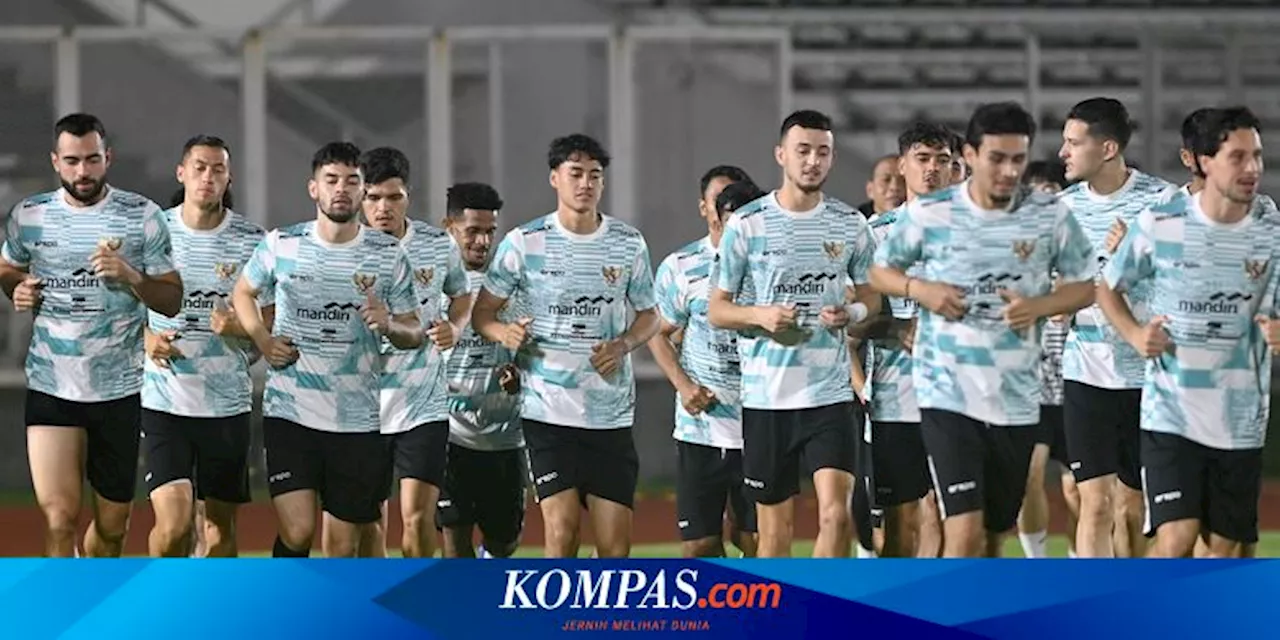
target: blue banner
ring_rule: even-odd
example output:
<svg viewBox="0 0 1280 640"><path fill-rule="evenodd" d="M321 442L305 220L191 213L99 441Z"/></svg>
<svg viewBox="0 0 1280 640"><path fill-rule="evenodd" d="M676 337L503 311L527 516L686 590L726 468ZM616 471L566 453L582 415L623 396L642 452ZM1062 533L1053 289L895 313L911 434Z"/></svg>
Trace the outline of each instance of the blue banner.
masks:
<svg viewBox="0 0 1280 640"><path fill-rule="evenodd" d="M1280 565L1269 561L876 560L872 561L809 560L447 561L371 560L30 560L0 560L0 619L4 637L34 638L272 638L484 639L509 637L530 640L552 637L634 633L722 638L862 638L887 632L906 638L1181 638L1211 633L1218 638L1253 635L1280 622L1273 595L1280 592Z"/></svg>

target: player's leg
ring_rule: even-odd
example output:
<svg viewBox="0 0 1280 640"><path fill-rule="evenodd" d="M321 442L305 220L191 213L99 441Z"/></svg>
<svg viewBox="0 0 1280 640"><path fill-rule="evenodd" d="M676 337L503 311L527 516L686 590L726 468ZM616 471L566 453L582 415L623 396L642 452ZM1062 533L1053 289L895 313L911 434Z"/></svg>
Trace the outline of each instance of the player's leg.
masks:
<svg viewBox="0 0 1280 640"><path fill-rule="evenodd" d="M632 429L628 427L619 429L583 430L576 434L582 450L589 452L580 467L582 474L580 489L585 493L588 512L591 519L597 552L600 558L625 558L631 554L633 523L633 512L639 469L638 453L635 448Z"/></svg>
<svg viewBox="0 0 1280 640"><path fill-rule="evenodd" d="M725 506L728 501L730 474L725 460L727 453L724 449L680 441L676 441L677 459L677 479L676 496L677 526L682 544L682 554L684 558L705 557L723 557L725 553L722 537Z"/></svg>
<svg viewBox="0 0 1280 640"><path fill-rule="evenodd" d="M289 421L268 417L263 420L263 435L268 477L269 490L277 517L277 536L273 546L273 557L309 557L312 548L316 527L316 514L323 477L324 459L318 432Z"/></svg>
<svg viewBox="0 0 1280 640"><path fill-rule="evenodd" d="M743 481L743 456L741 450L731 450L727 457L731 476L728 487L728 516L731 542L741 553L744 558L756 558L758 551L758 526L755 505L748 496Z"/></svg>
<svg viewBox="0 0 1280 640"><path fill-rule="evenodd" d="M45 520L45 555L49 557L73 557L76 553L76 529L82 502L84 453L86 446L86 433L84 429L64 426L45 426L34 424L26 429L29 466L36 498Z"/></svg>
<svg viewBox="0 0 1280 640"><path fill-rule="evenodd" d="M441 421L423 424L396 436L394 461L396 475L399 479L401 517L402 521L402 552L405 557L434 557L436 549L436 506L445 476L446 455L448 444L448 422Z"/></svg>
<svg viewBox="0 0 1280 640"><path fill-rule="evenodd" d="M249 482L249 454L251 439L250 413L224 418L202 420L196 438L196 497L205 504L204 528L207 557L236 557L238 553L236 522L239 506L251 501Z"/></svg>
<svg viewBox="0 0 1280 640"><path fill-rule="evenodd" d="M813 552L814 557L849 557L854 537L852 515L850 507L854 483L855 448L866 418L858 404L850 402L803 410L797 414L802 426L804 439L800 451L802 470L812 478L818 509L818 533Z"/></svg>
<svg viewBox="0 0 1280 640"><path fill-rule="evenodd" d="M1188 557L1193 551L1196 539L1201 535L1202 521L1205 517L1204 501L1205 495L1206 458L1200 446L1176 435L1143 431L1140 435L1142 465L1141 476L1147 518L1144 533L1149 536L1154 535L1154 541L1148 548L1147 557L1168 558Z"/></svg>
<svg viewBox="0 0 1280 640"><path fill-rule="evenodd" d="M928 464L941 520L944 539L942 557L981 557L986 551L986 540L983 511L985 503L984 492L989 489L984 480L984 461L986 457L985 425L963 415L942 410L922 410L922 434L928 454ZM1020 494L1025 480L1016 487Z"/></svg>
<svg viewBox="0 0 1280 640"><path fill-rule="evenodd" d="M1258 543L1258 516L1261 493L1263 460L1262 449L1234 450L1206 449L1207 464L1206 503L1206 516L1203 525L1208 534L1208 545L1211 558L1247 558L1248 548Z"/></svg>
<svg viewBox="0 0 1280 640"><path fill-rule="evenodd" d="M936 493L931 487L919 504L919 526L916 557L921 558L936 558L941 557L943 546L942 518Z"/></svg>
<svg viewBox="0 0 1280 640"><path fill-rule="evenodd" d="M476 467L487 469L490 481L482 485L482 493L475 502L476 523L482 535L482 546L488 555L497 558L509 558L518 549L523 528L527 499L525 490L527 474L524 464L524 456L521 448L488 452L478 452L482 463Z"/></svg>
<svg viewBox="0 0 1280 640"><path fill-rule="evenodd" d="M794 498L799 492L800 455L792 446L796 422L791 415L795 412L751 409L744 408L742 417L744 441L743 458L744 485L749 499L755 503L758 533L758 557L790 557L794 526Z"/></svg>
<svg viewBox="0 0 1280 640"><path fill-rule="evenodd" d="M323 472L320 488L320 505L325 515L325 523L322 539L322 548L326 558L355 558L362 527L377 522L381 516L381 507L386 491L383 484L387 476L387 466L392 464L388 439L378 432L356 433L339 433L317 432L319 437Z"/></svg>
<svg viewBox="0 0 1280 640"><path fill-rule="evenodd" d="M193 484L196 458L195 444L192 438L194 429L203 425L195 425L176 415L144 409L142 416L142 429L141 446L144 450L145 482L154 513L155 521L148 537L149 554L153 557L182 557L190 554L194 529L194 497Z"/></svg>
<svg viewBox="0 0 1280 640"><path fill-rule="evenodd" d="M94 517L85 534L84 547L86 557L121 557L126 539L137 479L141 426L141 403L140 394L124 398L95 404L89 408L90 427L87 431L86 464L86 476L90 486L94 491Z"/></svg>
<svg viewBox="0 0 1280 640"><path fill-rule="evenodd" d="M194 558L199 558L208 557L208 549L206 533L207 524L207 520L206 516L207 508L205 501L197 499L194 507L191 524L192 530L192 546L190 556Z"/></svg>
<svg viewBox="0 0 1280 640"><path fill-rule="evenodd" d="M379 510L380 516L376 522L361 526L357 548L357 557L366 558L387 558L387 547L386 542L389 529L389 503L395 478L394 465L396 442L396 435L384 435L389 456L393 463L386 466L386 475L381 483L382 491Z"/></svg>
<svg viewBox="0 0 1280 640"><path fill-rule="evenodd" d="M1066 536L1068 548L1068 555L1073 558L1077 557L1076 544L1076 535L1078 528L1080 501L1079 492L1075 482L1075 478L1067 463L1063 462L1059 465L1060 471L1059 479L1064 502L1067 508Z"/></svg>
<svg viewBox="0 0 1280 640"><path fill-rule="evenodd" d="M983 514L986 543L985 556L990 557L1000 557L1005 536L1016 528L1017 519L1023 503L1031 459L1039 437L1037 426L1020 427L987 427L983 434L986 451L986 458L983 471L984 497Z"/></svg>
<svg viewBox="0 0 1280 640"><path fill-rule="evenodd" d="M873 446L876 498L884 513L884 543L880 553L881 557L915 557L918 546L918 533L920 529L920 499L927 495L930 484L926 454L919 423L878 423L872 428L876 438Z"/></svg>
<svg viewBox="0 0 1280 640"><path fill-rule="evenodd" d="M1064 423L1072 469L1080 496L1080 511L1077 535L1077 552L1080 557L1113 557L1112 531L1115 524L1113 498L1119 463L1119 421L1125 417L1116 410L1116 404L1123 398L1116 392L1102 389L1069 380L1064 382Z"/></svg>
<svg viewBox="0 0 1280 640"><path fill-rule="evenodd" d="M472 473L476 464L472 450L450 442L447 449L444 486L437 502L436 521L441 533L442 555L446 558L472 558L476 556L473 540L473 532L475 523L474 508L476 504L472 491L486 486L490 479L485 478L477 481Z"/></svg>
<svg viewBox="0 0 1280 640"><path fill-rule="evenodd" d="M1113 541L1116 557L1144 557L1146 541L1142 531L1144 510L1141 490L1139 440L1141 413L1141 390L1117 391L1116 411L1119 447L1118 452L1117 482L1113 487L1114 522Z"/></svg>
<svg viewBox="0 0 1280 640"><path fill-rule="evenodd" d="M1047 543L1049 512L1047 491L1045 486L1050 446L1045 443L1037 442L1033 450L1026 483L1024 500L1017 518L1018 536L1026 558L1047 558Z"/></svg>
<svg viewBox="0 0 1280 640"><path fill-rule="evenodd" d="M537 501L544 523L544 553L547 558L576 558L579 549L581 516L583 501L579 492L579 464L591 453L580 449L569 428L526 419L522 422L526 443L526 457Z"/></svg>

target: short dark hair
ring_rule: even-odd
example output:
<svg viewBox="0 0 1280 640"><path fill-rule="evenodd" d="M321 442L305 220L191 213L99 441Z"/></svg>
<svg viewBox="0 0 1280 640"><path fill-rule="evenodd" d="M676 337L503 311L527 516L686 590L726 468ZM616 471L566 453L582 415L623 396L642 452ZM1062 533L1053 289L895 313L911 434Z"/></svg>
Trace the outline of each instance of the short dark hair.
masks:
<svg viewBox="0 0 1280 640"><path fill-rule="evenodd" d="M201 146L221 149L227 152L229 156L231 151L229 146L224 140L219 137L205 134L199 134L187 140L183 146L181 157L183 161L194 147Z"/></svg>
<svg viewBox="0 0 1280 640"><path fill-rule="evenodd" d="M950 141L951 149L957 160L960 159L963 152L963 148L965 143L964 137L960 134L953 131L950 136Z"/></svg>
<svg viewBox="0 0 1280 640"><path fill-rule="evenodd" d="M1252 129L1261 132L1261 124L1258 118L1245 106L1209 110L1196 124L1191 149L1196 158L1203 156L1215 156L1231 132L1242 129Z"/></svg>
<svg viewBox="0 0 1280 640"><path fill-rule="evenodd" d="M1133 131L1133 125L1126 107L1117 99L1102 97L1094 97L1078 103L1067 113L1067 120L1078 120L1086 124L1090 136L1103 140L1108 139L1114 140L1119 146L1121 151L1128 147Z"/></svg>
<svg viewBox="0 0 1280 640"><path fill-rule="evenodd" d="M954 151L953 146L955 135L950 129L943 125L929 122L917 121L902 132L898 138L898 145L899 155L905 155L914 145L921 145L930 148L947 148Z"/></svg>
<svg viewBox="0 0 1280 640"><path fill-rule="evenodd" d="M410 162L403 152L391 147L380 147L365 152L360 160L360 168L365 184L379 184L395 178L400 178L405 185L409 185Z"/></svg>
<svg viewBox="0 0 1280 640"><path fill-rule="evenodd" d="M1031 184L1035 182L1046 182L1056 184L1060 187L1067 187L1067 182L1065 165L1055 160L1047 160L1043 161L1034 161L1029 163L1023 177L1023 184Z"/></svg>
<svg viewBox="0 0 1280 640"><path fill-rule="evenodd" d="M779 137L784 139L789 130L795 127L823 131L832 131L833 127L831 118L824 113L814 110L803 109L795 111L785 118L780 128Z"/></svg>
<svg viewBox="0 0 1280 640"><path fill-rule="evenodd" d="M601 167L607 169L611 159L602 144L595 139L585 134L576 133L554 139L550 145L547 158L550 170L556 169L576 155L584 156L589 159L597 161Z"/></svg>
<svg viewBox="0 0 1280 640"><path fill-rule="evenodd" d="M488 184L477 182L462 182L449 187L446 194L446 215L451 218L461 216L464 210L469 209L487 211L498 211L503 208L504 203L496 189Z"/></svg>
<svg viewBox="0 0 1280 640"><path fill-rule="evenodd" d="M974 112L967 126L965 137L965 143L976 149L980 148L983 137L989 135L1025 135L1034 140L1036 125L1034 118L1017 102L1008 101L981 105Z"/></svg>
<svg viewBox="0 0 1280 640"><path fill-rule="evenodd" d="M754 182L747 180L733 183L727 186L718 196L716 200L716 206L717 212L733 212L745 205L766 195Z"/></svg>
<svg viewBox="0 0 1280 640"><path fill-rule="evenodd" d="M339 164L359 168L361 152L357 146L349 142L331 142L321 147L313 156L311 167L313 174L321 167L331 164Z"/></svg>
<svg viewBox="0 0 1280 640"><path fill-rule="evenodd" d="M1214 109L1210 107L1203 107L1193 111L1186 116L1181 125L1180 133L1181 139L1181 145L1183 149L1191 150L1193 146L1197 130L1199 129L1201 123Z"/></svg>
<svg viewBox="0 0 1280 640"><path fill-rule="evenodd" d="M75 137L83 137L96 132L103 141L104 147L108 146L107 141L108 137L102 121L96 116L85 113L72 113L61 118L55 123L54 132L54 141L55 147L60 134L67 133Z"/></svg>
<svg viewBox="0 0 1280 640"><path fill-rule="evenodd" d="M700 180L700 185L699 194L705 194L708 187L712 181L718 178L725 178L734 183L741 182L749 182L752 180L745 171L739 167L731 165L718 165L713 167L703 174Z"/></svg>

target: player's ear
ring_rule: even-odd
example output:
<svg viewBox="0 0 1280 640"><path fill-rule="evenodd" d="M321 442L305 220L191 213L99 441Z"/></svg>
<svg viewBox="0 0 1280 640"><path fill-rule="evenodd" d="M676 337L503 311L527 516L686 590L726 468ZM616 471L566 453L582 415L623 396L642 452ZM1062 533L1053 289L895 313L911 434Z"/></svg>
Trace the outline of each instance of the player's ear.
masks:
<svg viewBox="0 0 1280 640"><path fill-rule="evenodd" d="M114 156L112 148L107 148L104 152L104 167L109 167L113 160Z"/></svg>
<svg viewBox="0 0 1280 640"><path fill-rule="evenodd" d="M784 151L782 146L783 145L779 144L775 146L775 159L776 163L780 166L784 166Z"/></svg>
<svg viewBox="0 0 1280 640"><path fill-rule="evenodd" d="M185 173L183 164L177 164L175 171L175 176L178 183L184 184L184 175Z"/></svg>
<svg viewBox="0 0 1280 640"><path fill-rule="evenodd" d="M558 189L558 178L557 173L554 169L549 172L549 184L554 188Z"/></svg>
<svg viewBox="0 0 1280 640"><path fill-rule="evenodd" d="M52 151L50 154L50 158L51 164L56 171L58 168L58 155L56 151Z"/></svg>
<svg viewBox="0 0 1280 640"><path fill-rule="evenodd" d="M308 180L308 191L309 195L312 200L318 200L318 184L314 177Z"/></svg>

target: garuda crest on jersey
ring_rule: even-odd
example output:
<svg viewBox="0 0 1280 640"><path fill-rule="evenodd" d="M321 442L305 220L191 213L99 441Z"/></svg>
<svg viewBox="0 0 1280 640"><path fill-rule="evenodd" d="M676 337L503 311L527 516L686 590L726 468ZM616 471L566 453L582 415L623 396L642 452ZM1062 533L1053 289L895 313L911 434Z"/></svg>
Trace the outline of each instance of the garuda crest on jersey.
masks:
<svg viewBox="0 0 1280 640"><path fill-rule="evenodd" d="M622 274L622 268L615 266L604 266L602 269L602 275L606 283L611 286L616 285Z"/></svg>
<svg viewBox="0 0 1280 640"><path fill-rule="evenodd" d="M1245 270L1250 280L1257 280L1263 276L1268 269L1270 260L1254 260L1246 259L1244 263Z"/></svg>
<svg viewBox="0 0 1280 640"><path fill-rule="evenodd" d="M425 287L429 286L434 277L434 267L426 267L414 271L414 276L419 284Z"/></svg>
<svg viewBox="0 0 1280 640"><path fill-rule="evenodd" d="M239 270L239 263L227 262L218 262L214 264L214 271L217 277L221 280L228 280Z"/></svg>
<svg viewBox="0 0 1280 640"><path fill-rule="evenodd" d="M845 248L845 242L827 241L823 241L823 249L828 258L834 261L838 261L843 255Z"/></svg>
<svg viewBox="0 0 1280 640"><path fill-rule="evenodd" d="M1027 261L1035 250L1036 244L1036 240L1015 240L1012 245L1012 252L1022 261Z"/></svg>
<svg viewBox="0 0 1280 640"><path fill-rule="evenodd" d="M369 293L375 285L377 278L376 274L364 274L356 272L353 276L353 284L360 293L365 294Z"/></svg>

